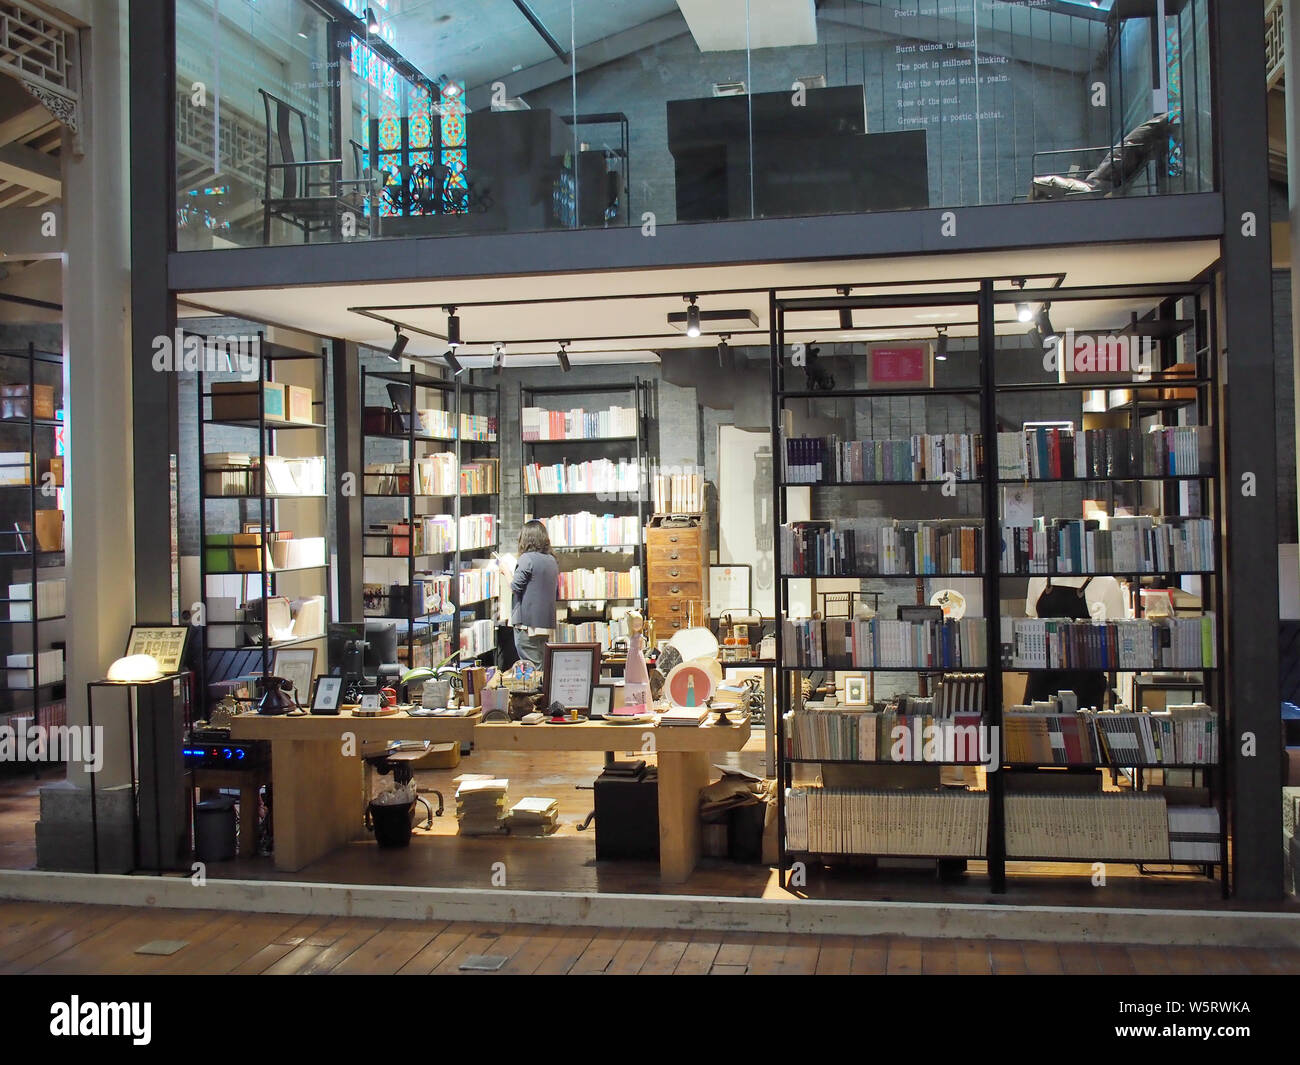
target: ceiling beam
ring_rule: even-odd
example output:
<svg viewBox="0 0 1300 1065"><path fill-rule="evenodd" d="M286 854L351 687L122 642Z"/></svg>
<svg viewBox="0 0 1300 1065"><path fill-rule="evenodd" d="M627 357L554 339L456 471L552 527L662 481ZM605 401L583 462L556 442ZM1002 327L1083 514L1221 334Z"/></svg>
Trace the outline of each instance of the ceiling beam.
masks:
<svg viewBox="0 0 1300 1065"><path fill-rule="evenodd" d="M10 144L0 147L0 178L44 194L55 196L61 195L61 167L57 159L22 145Z"/></svg>
<svg viewBox="0 0 1300 1065"><path fill-rule="evenodd" d="M7 118L0 122L0 146L23 140L54 121L49 112L38 103Z"/></svg>

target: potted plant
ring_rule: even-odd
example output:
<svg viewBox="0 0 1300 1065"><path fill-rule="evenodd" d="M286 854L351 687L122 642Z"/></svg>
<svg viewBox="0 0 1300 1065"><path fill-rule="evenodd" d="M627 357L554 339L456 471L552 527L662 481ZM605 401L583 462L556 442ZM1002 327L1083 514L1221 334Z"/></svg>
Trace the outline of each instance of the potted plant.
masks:
<svg viewBox="0 0 1300 1065"><path fill-rule="evenodd" d="M420 700L423 706L444 707L450 702L451 691L460 691L462 687L462 678L458 668L453 664L460 656L462 652L458 649L434 667L421 667L409 670L400 677L402 702L411 702L410 685L414 682L423 683L423 691Z"/></svg>

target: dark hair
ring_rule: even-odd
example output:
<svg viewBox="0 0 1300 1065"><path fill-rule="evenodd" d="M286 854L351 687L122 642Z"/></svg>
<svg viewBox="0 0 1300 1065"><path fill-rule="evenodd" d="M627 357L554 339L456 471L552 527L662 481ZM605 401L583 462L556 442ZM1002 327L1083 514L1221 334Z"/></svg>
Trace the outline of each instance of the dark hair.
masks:
<svg viewBox="0 0 1300 1065"><path fill-rule="evenodd" d="M518 544L518 549L520 554L531 552L543 554L552 554L552 547L544 524L536 520L531 520L524 523L521 529Z"/></svg>

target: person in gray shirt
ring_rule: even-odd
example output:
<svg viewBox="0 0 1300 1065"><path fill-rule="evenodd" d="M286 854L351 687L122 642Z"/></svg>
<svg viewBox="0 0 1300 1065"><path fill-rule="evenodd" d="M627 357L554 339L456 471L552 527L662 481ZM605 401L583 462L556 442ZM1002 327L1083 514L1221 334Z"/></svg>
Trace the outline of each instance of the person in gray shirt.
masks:
<svg viewBox="0 0 1300 1065"><path fill-rule="evenodd" d="M556 606L558 594L558 567L545 527L540 521L532 520L523 525L518 542L519 559L511 580L512 606L510 621L515 630L517 649L520 655L538 667L542 666L545 646L553 637L556 625Z"/></svg>

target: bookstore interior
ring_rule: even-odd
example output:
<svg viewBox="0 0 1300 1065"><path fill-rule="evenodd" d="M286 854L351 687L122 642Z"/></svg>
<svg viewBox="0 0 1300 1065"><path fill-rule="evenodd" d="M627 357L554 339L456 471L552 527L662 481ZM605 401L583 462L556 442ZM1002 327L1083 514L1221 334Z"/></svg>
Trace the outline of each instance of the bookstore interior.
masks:
<svg viewBox="0 0 1300 1065"><path fill-rule="evenodd" d="M1232 787L1222 749L1232 713L1225 690L1222 363L1215 295L1217 241L1178 244L483 281L417 282L182 295L182 335L203 350L200 370L179 381L183 456L177 471L180 540L174 624L133 631L130 651L155 655L116 664L145 699L157 677L187 671L189 695L176 717L178 763L157 746L139 763L140 791L178 780L181 799L141 801L132 854L96 842L100 868L176 869L202 859L210 876L470 887L500 858L515 888L858 898L1000 894L1028 903L1109 876L1159 900L1210 904L1231 894Z"/></svg>

